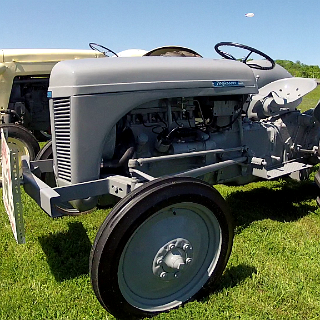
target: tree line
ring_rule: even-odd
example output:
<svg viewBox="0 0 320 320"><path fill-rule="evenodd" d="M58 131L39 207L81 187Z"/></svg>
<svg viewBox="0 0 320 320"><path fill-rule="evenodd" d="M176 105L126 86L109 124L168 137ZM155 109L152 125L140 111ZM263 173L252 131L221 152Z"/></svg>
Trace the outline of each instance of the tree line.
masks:
<svg viewBox="0 0 320 320"><path fill-rule="evenodd" d="M320 79L320 67L316 65L308 65L304 64L299 61L294 62L287 60L275 60L275 62L283 67L291 74L296 77L315 78L316 78Z"/></svg>

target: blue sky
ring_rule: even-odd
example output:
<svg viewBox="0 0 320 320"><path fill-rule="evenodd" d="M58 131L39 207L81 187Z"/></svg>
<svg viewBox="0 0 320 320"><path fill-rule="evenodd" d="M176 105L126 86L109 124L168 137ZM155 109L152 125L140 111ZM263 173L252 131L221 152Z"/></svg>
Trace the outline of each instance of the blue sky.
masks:
<svg viewBox="0 0 320 320"><path fill-rule="evenodd" d="M74 1L50 0L9 0L2 2L0 24L2 32L0 48L60 48L87 49L89 41L99 43L117 52L127 49L135 48L149 50L166 45L179 45L189 47L206 57L217 58L214 47L217 42L224 41L238 42L257 48L275 59L286 59L312 65L320 65L320 0L307 0L303 1L293 0L199 0L195 1L167 0L158 1L152 0L123 1L119 0ZM244 17L247 12L256 13L252 19Z"/></svg>

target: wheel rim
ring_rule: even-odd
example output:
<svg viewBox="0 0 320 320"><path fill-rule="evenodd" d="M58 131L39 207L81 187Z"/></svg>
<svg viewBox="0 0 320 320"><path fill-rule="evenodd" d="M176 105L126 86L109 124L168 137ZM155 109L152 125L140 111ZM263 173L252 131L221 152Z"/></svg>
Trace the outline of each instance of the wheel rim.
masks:
<svg viewBox="0 0 320 320"><path fill-rule="evenodd" d="M190 202L184 202L168 206L158 211L137 228L127 243L121 255L118 270L119 287L124 298L134 307L147 311L164 311L175 307L186 301L200 290L212 275L220 255L222 239L222 234L219 222L211 210L201 204Z"/></svg>
<svg viewBox="0 0 320 320"><path fill-rule="evenodd" d="M24 156L29 156L30 158L30 152L28 148L25 143L21 140L16 138L8 137L7 139L7 143L10 150L18 153L19 169L19 173L21 177L22 168L21 157ZM1 178L2 176L2 165L1 167ZM2 162L2 158L0 154L0 156Z"/></svg>

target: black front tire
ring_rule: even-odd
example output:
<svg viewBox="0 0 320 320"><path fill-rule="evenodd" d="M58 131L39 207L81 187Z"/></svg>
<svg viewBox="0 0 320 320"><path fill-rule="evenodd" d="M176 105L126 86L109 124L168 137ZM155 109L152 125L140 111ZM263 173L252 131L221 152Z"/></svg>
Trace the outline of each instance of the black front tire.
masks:
<svg viewBox="0 0 320 320"><path fill-rule="evenodd" d="M135 190L117 204L113 209L100 228L93 245L90 257L90 270L92 286L97 297L103 307L116 317L122 318L147 317L153 316L158 313L167 311L195 298L218 280L224 270L231 252L233 237L233 227L232 218L224 200L216 190L202 181L196 179L171 177L158 179L152 181Z"/></svg>

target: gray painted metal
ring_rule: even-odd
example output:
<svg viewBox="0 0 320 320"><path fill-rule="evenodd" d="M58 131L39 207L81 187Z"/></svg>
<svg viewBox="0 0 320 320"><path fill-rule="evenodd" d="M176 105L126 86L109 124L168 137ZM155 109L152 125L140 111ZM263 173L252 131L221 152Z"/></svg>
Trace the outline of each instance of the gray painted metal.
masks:
<svg viewBox="0 0 320 320"><path fill-rule="evenodd" d="M52 98L74 96L88 94L92 94L145 91L158 90L208 88L216 94L225 94L229 92L253 93L257 93L257 87L255 79L251 69L234 61L193 58L185 59L178 57L136 57L134 58L104 59L88 59L82 60L64 61L56 65L52 71L48 90L52 92ZM243 82L243 87L223 88L214 89L212 85L212 81L239 81Z"/></svg>
<svg viewBox="0 0 320 320"><path fill-rule="evenodd" d="M150 163L175 159L192 157L204 155L214 154L221 153L221 154L231 152L239 151L243 151L245 149L242 147L236 147L238 148L222 149L218 149L202 151L186 153L170 155L155 157L146 158L132 159L129 160L128 163L129 168L133 168L144 165Z"/></svg>
<svg viewBox="0 0 320 320"><path fill-rule="evenodd" d="M257 120L262 118L266 118L270 116L274 116L284 112L294 111L302 101L303 96L315 89L317 84L313 79L299 78L293 77L295 78L286 78L277 80L270 83L259 89L259 93L253 96L249 106L248 113L249 118Z"/></svg>
<svg viewBox="0 0 320 320"><path fill-rule="evenodd" d="M282 165L272 169L266 170L264 166L260 166L255 168L253 168L253 173L255 176L269 180L281 177L281 176L295 172L297 172L312 167L312 165L304 163L302 158L301 162L297 161L291 161Z"/></svg>
<svg viewBox="0 0 320 320"><path fill-rule="evenodd" d="M187 171L182 173L176 174L176 176L185 177L198 177L206 174L210 172L214 172L231 166L243 163L247 161L247 157L240 157L230 160L228 160L210 165L195 169Z"/></svg>
<svg viewBox="0 0 320 320"><path fill-rule="evenodd" d="M245 183L253 181L256 176L271 179L310 167L316 158L320 137L319 123L310 111L302 114L295 109L304 94L314 88L315 84L311 79L295 79L282 68L278 66L269 71L251 69L246 65L237 61L194 58L140 57L136 58L94 59L60 62L53 68L49 89L53 95L50 101L51 123L53 130L53 161L31 162L30 167L24 164L24 175L25 189L50 216L60 215L58 208L58 202L69 201L80 211L96 206L99 196L111 194L121 199L143 183L165 175L174 175L200 177L211 184L228 182ZM50 188L35 176L51 170L55 173L57 188ZM123 156L131 154L125 161L127 167L119 164L121 160L115 158L122 145ZM259 101L262 106L262 112L253 111ZM125 128L130 132L130 136L120 136ZM274 103L282 105L283 100L284 108L273 108ZM125 171L121 174L116 173L119 168ZM280 96L286 89L286 96Z"/></svg>
<svg viewBox="0 0 320 320"><path fill-rule="evenodd" d="M292 75L285 69L281 66L277 64L276 64L274 69L270 70L264 70L252 69L252 71L256 77L257 81L258 88L261 88L270 83L277 80L292 77ZM271 64L267 61L265 60L252 60L252 63L260 65L263 67L266 67Z"/></svg>
<svg viewBox="0 0 320 320"><path fill-rule="evenodd" d="M23 170L24 188L28 195L32 197L42 209L52 217L58 217L63 215L59 207L62 203L78 199L79 196L85 198L93 196L97 196L106 194L110 194L122 198L126 196L131 190L131 178L120 176L113 176L95 181L84 182L70 186L52 188L46 184L33 174L27 161L22 160Z"/></svg>

